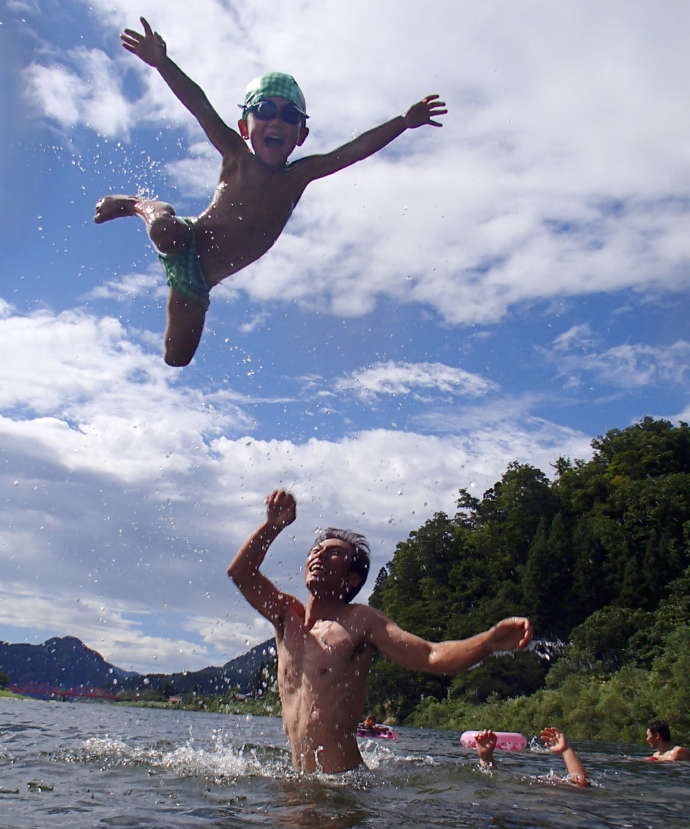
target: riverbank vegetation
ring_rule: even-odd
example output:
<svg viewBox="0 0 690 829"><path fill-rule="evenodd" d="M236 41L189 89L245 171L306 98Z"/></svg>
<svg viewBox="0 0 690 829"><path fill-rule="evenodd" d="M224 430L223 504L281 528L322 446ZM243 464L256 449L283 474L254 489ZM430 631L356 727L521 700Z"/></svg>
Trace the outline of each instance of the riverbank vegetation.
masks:
<svg viewBox="0 0 690 829"><path fill-rule="evenodd" d="M590 461L557 459L554 480L530 465L512 463L498 482L480 498L461 488L454 517L438 513L396 547L393 559L379 572L370 602L408 629L432 640L464 638L508 615L530 615L538 645L530 652L487 659L480 667L452 678L409 673L382 659L372 667L369 705L379 718L426 727L463 729L481 727L534 733L546 724L564 727L574 738L639 739L651 717L667 718L677 739L690 737L690 543L690 428L649 417L628 428L612 430L592 442L594 452Z"/></svg>

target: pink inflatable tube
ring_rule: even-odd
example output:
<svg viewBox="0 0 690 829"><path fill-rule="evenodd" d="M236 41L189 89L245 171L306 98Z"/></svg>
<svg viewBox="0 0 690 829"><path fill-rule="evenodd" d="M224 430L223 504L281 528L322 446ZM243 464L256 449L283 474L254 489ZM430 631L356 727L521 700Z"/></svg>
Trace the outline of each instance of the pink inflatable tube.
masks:
<svg viewBox="0 0 690 829"><path fill-rule="evenodd" d="M524 750L527 744L526 736L516 732L495 732L497 739L496 748L503 750L516 751ZM461 744L467 748L476 748L476 743L475 738L479 731L475 730L470 730L462 733L460 740Z"/></svg>

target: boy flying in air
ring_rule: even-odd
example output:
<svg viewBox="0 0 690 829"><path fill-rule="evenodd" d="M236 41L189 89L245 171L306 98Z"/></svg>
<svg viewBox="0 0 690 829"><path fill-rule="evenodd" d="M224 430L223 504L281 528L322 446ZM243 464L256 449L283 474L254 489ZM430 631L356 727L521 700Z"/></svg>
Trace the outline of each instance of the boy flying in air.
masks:
<svg viewBox="0 0 690 829"><path fill-rule="evenodd" d="M454 674L473 665L495 651L524 648L532 635L528 619L517 617L502 620L487 631L463 640L432 643L404 630L376 608L350 603L364 583L369 567L368 545L362 536L349 530L326 529L316 540L305 560L304 577L308 593L306 604L279 589L259 571L269 547L281 531L296 519L295 497L280 489L266 497L267 519L244 543L227 569L228 573L249 603L274 625L278 655L278 680L284 728L290 743L294 767L305 772L335 773L357 768L363 761L354 735L365 705L369 665L377 651L405 668L440 674Z"/></svg>
<svg viewBox="0 0 690 829"><path fill-rule="evenodd" d="M307 139L305 99L293 76L272 72L251 81L246 92L237 132L226 125L211 105L202 89L181 71L166 53L166 44L142 16L143 34L127 28L121 35L122 46L158 71L175 95L194 116L222 158L221 175L210 205L196 218L179 218L170 204L134 195L109 195L97 202L94 220L99 224L123 216L140 215L163 263L170 286L163 354L168 365L181 366L189 364L200 342L211 287L258 259L275 243L307 185L315 179L325 177L375 153L407 130L425 125L442 126L435 118L448 112L436 95L430 95L412 106L403 116L398 116L326 154L309 156L288 164L288 156Z"/></svg>

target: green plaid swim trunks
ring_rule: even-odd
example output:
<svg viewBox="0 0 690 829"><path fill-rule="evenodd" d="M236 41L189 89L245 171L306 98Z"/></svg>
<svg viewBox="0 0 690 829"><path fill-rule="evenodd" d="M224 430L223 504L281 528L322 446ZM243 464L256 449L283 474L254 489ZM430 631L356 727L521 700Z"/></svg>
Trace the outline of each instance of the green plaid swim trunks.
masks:
<svg viewBox="0 0 690 829"><path fill-rule="evenodd" d="M178 217L192 228L191 240L188 246L178 253L164 254L158 253L167 277L167 284L183 294L200 306L206 311L210 304L210 288L205 277L197 250L196 235L194 228L194 219L190 218Z"/></svg>
<svg viewBox="0 0 690 829"><path fill-rule="evenodd" d="M289 101L306 117L306 101L301 89L292 75L278 72L270 72L250 80L246 88L243 107L250 107L262 100L273 97L282 97Z"/></svg>

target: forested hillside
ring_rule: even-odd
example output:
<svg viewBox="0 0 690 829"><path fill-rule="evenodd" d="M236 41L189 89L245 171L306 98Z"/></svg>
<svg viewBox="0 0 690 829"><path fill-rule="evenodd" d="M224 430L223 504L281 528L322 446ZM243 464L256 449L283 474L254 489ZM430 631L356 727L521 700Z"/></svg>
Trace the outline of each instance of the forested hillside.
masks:
<svg viewBox="0 0 690 829"><path fill-rule="evenodd" d="M532 705L566 687L574 708L587 683L593 681L601 694L627 674L631 683L618 689L623 698L631 693L643 710L673 719L680 730L690 731L688 693L685 687L690 670L690 428L647 418L624 430L615 429L591 442L595 453L590 461L558 458L552 482L540 469L512 462L500 480L479 499L461 488L454 517L439 512L397 546L393 560L379 572L370 603L386 612L405 628L432 640L466 637L511 614L531 616L536 638L551 643L529 653L486 660L481 667L453 678L411 674L381 659L373 666L369 702L377 714L430 726L461 715L465 726L479 703L532 694ZM604 727L589 710L591 730ZM656 710L662 703L676 712ZM644 716L631 711L618 717ZM648 694L639 682L651 683Z"/></svg>

